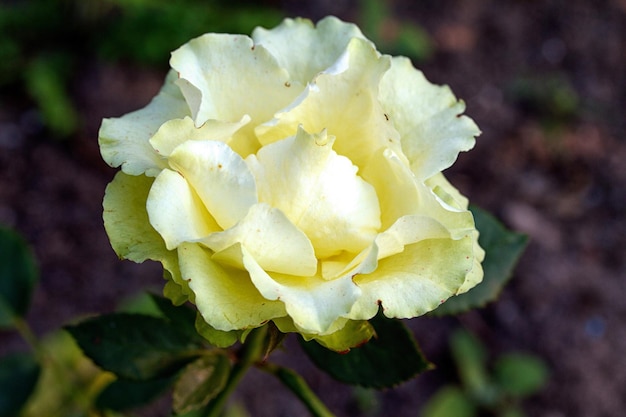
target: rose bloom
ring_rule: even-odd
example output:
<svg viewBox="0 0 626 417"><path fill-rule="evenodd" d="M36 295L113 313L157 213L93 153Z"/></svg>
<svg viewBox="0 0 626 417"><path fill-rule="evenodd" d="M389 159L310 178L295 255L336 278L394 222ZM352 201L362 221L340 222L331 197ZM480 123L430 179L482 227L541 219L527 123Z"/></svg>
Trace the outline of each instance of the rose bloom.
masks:
<svg viewBox="0 0 626 417"><path fill-rule="evenodd" d="M104 223L114 250L122 258L138 262L149 259L161 262L166 273L165 295L176 304L192 301L198 309L197 328L210 340L227 346L247 331L271 321L283 332L297 332L339 352L368 340L374 332L368 321L380 310L389 318L412 318L431 311L453 295L465 292L481 281L483 252L477 242L478 233L466 199L446 179L441 171L452 165L459 152L472 148L480 131L448 87L431 85L406 57L393 57L379 53L357 27L330 16L314 25L306 19L288 19L272 30L257 28L251 36L209 33L192 40L171 54L171 69L159 94L144 108L119 118L104 119L98 136L104 161L122 169L108 186L104 200Z"/></svg>

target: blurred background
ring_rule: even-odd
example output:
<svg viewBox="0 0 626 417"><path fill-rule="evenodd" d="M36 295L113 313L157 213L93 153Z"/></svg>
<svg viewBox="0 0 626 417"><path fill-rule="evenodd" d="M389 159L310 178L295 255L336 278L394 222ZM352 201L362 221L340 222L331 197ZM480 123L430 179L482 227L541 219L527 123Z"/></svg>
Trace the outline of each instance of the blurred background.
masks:
<svg viewBox="0 0 626 417"><path fill-rule="evenodd" d="M549 376L545 382L516 399L529 416L562 417L606 417L623 415L626 405L626 161L626 1L622 0L456 0L321 0L315 1L277 0L246 1L166 0L1 0L0 5L0 224L17 230L34 250L41 276L28 319L37 335L45 334L83 315L113 311L122 301L147 288L161 292L161 268L155 264L136 265L116 259L102 227L101 205L104 189L115 173L100 159L96 135L102 118L120 116L145 105L157 93L168 67L169 53L191 38L206 32L250 33L255 26L274 27L284 17L304 16L316 21L329 14L357 23L382 52L409 56L431 82L450 85L483 132L475 147L446 172L450 180L474 203L490 211L511 228L530 235L530 243L512 279L496 303L456 318L419 318L408 322L436 369L393 390L378 392L342 386L309 365L292 338L275 358L304 372L312 387L338 416L423 416L426 401L443 386L463 387L463 359L454 351L454 330L464 327L478 339L490 363L508 352L523 352L544 362ZM307 416L306 410L270 376L252 372L233 400L252 416ZM0 331L0 354L25 348L24 342L11 331ZM165 405L138 410L136 416L167 416ZM498 410L484 407L483 415L504 415Z"/></svg>

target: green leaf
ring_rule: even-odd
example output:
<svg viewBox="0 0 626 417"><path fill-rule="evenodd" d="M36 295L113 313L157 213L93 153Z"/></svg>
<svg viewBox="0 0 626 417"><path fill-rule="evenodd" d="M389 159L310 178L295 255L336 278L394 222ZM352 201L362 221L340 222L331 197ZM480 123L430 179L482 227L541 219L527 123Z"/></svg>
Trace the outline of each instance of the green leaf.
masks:
<svg viewBox="0 0 626 417"><path fill-rule="evenodd" d="M145 381L134 381L123 379L116 380L104 388L97 398L95 403L97 408L118 411L123 411L148 404L166 391L174 381L173 377L162 378Z"/></svg>
<svg viewBox="0 0 626 417"><path fill-rule="evenodd" d="M451 386L446 386L439 391L426 403L419 417L471 417L476 416L476 405L467 396L462 390L457 387Z"/></svg>
<svg viewBox="0 0 626 417"><path fill-rule="evenodd" d="M213 398L222 391L225 386L229 376L231 367L228 358L223 354L212 354L200 358L186 366L175 385L173 396L173 407L175 412L179 414L190 412L202 408Z"/></svg>
<svg viewBox="0 0 626 417"><path fill-rule="evenodd" d="M548 377L548 369L542 360L535 356L521 353L509 353L499 357L494 365L494 372L495 378L500 388L506 393L513 396L521 397L528 396L537 392L545 385Z"/></svg>
<svg viewBox="0 0 626 417"><path fill-rule="evenodd" d="M470 207L475 219L476 226L480 233L479 243L486 252L485 258L482 264L484 272L484 277L482 282L466 293L452 297L430 314L438 316L457 314L474 308L481 307L496 299L504 286L511 276L514 268L525 248L528 240L526 235L509 231L491 215L476 207Z"/></svg>
<svg viewBox="0 0 626 417"><path fill-rule="evenodd" d="M494 402L496 394L490 381L487 371L487 353L484 347L476 337L464 330L457 330L452 335L450 341L451 352L457 366L459 377L465 389L475 398L483 404L490 404Z"/></svg>
<svg viewBox="0 0 626 417"><path fill-rule="evenodd" d="M196 329L195 324L196 316L197 312L186 304L178 306L175 306L172 301L164 297L153 294L149 294L153 301L164 316L175 326L180 330L191 337L200 337Z"/></svg>
<svg viewBox="0 0 626 417"><path fill-rule="evenodd" d="M301 339L301 344L308 355L317 366L338 380L350 384L376 388L392 387L411 378L417 374L433 368L431 364L424 358L411 334L400 320L386 318L380 313L370 321L374 328L377 335L361 347L354 348L343 355L327 349L315 342L306 342Z"/></svg>
<svg viewBox="0 0 626 417"><path fill-rule="evenodd" d="M90 319L66 328L75 339L85 354L103 369L113 372L121 378L133 380L144 380L171 375L198 355L198 345L192 342L189 337L167 320L149 316L121 313L116 313Z"/></svg>
<svg viewBox="0 0 626 417"><path fill-rule="evenodd" d="M6 356L0 359L0 417L13 417L17 415L32 393L38 380L40 372L40 368L37 362L31 355L20 353Z"/></svg>
<svg viewBox="0 0 626 417"><path fill-rule="evenodd" d="M27 313L30 303L33 290L38 278L38 274L32 254L23 239L16 233L0 226L0 329L14 326L15 317L23 317Z"/></svg>

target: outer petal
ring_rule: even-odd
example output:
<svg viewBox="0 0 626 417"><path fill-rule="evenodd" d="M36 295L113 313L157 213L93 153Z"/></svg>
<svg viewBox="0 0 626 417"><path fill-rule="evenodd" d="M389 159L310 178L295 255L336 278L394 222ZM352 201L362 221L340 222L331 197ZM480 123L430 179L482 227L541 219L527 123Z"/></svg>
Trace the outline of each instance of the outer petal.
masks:
<svg viewBox="0 0 626 417"><path fill-rule="evenodd" d="M215 141L188 141L175 149L170 156L169 161L171 167L181 173L194 189L208 210L223 230L231 227L245 216L251 206L257 202L257 192L254 178L243 159L224 143Z"/></svg>
<svg viewBox="0 0 626 417"><path fill-rule="evenodd" d="M161 172L154 182L147 199L147 209L152 226L157 230L165 242L168 249L173 250L183 242L194 241L204 237L213 232L221 230L198 196L185 179L179 173L166 169Z"/></svg>
<svg viewBox="0 0 626 417"><path fill-rule="evenodd" d="M231 228L223 232L213 234L200 241L215 252L220 252L238 243L245 247L264 270L293 275L306 276L314 276L318 268L313 246L304 233L295 226L289 220L281 211L266 204L262 203L252 206L245 218ZM234 259L230 261L235 263L239 261Z"/></svg>
<svg viewBox="0 0 626 417"><path fill-rule="evenodd" d="M121 167L124 172L131 175L145 174L149 176L155 176L168 165L151 146L149 140L163 123L171 119L181 118L190 114L189 108L174 81L176 77L175 72L170 71L160 92L147 106L140 110L127 114L120 118L104 119L99 132L99 141L100 149L103 159L112 167Z"/></svg>
<svg viewBox="0 0 626 417"><path fill-rule="evenodd" d="M275 57L281 67L287 70L291 78L291 82L298 82L304 86L320 72L328 68L341 56L349 42L353 38L366 39L362 33L356 25L343 22L335 17L329 16L319 21L315 27L309 19L286 19L278 26L269 30L258 27L252 32L252 37L256 45L261 45Z"/></svg>
<svg viewBox="0 0 626 417"><path fill-rule="evenodd" d="M403 252L379 261L378 269L368 275L356 275L355 282L364 291L347 317L358 320L368 320L376 314L381 303L385 316L392 318L410 318L420 316L435 308L451 296L456 294L473 266L473 237L469 235L460 240L444 239L429 239L407 246Z"/></svg>
<svg viewBox="0 0 626 417"><path fill-rule="evenodd" d="M315 79L293 105L276 114L276 119L257 127L256 132L262 144L267 144L294 135L300 125L308 132L319 132L326 128L329 134L337 137L334 148L339 154L347 156L356 166L363 167L377 150L384 147L390 147L397 150L398 155L402 155L398 133L387 119L378 101L378 87L381 78L390 65L388 57L381 57L370 43L362 39L354 38L350 42L344 54L334 65Z"/></svg>
<svg viewBox="0 0 626 417"><path fill-rule="evenodd" d="M223 142L227 142L237 131L250 121L249 116L245 115L237 122L224 122L216 120L209 120L199 127L196 127L193 121L189 116L182 119L175 119L167 121L162 125L154 136L150 139L150 143L158 154L165 157L169 156L176 147L189 140L214 140Z"/></svg>
<svg viewBox="0 0 626 417"><path fill-rule="evenodd" d="M103 213L104 225L112 246L118 256L139 263L149 259L161 262L166 271L165 277L173 284L168 283L170 295L174 286L178 288L177 302L182 303L184 298L189 297L189 290L185 283L181 280L176 253L168 250L163 240L157 231L151 226L146 209L146 200L154 179L144 176L129 176L120 171L111 183L107 186L103 203Z"/></svg>
<svg viewBox="0 0 626 417"><path fill-rule="evenodd" d="M448 182L444 175L440 173L432 177L427 181L427 185L432 188L434 193L447 205L458 209L467 210L469 202L466 197L462 195L459 191ZM483 271L481 263L484 260L485 252L478 243L479 232L474 230L472 234L472 238L474 242L474 266L467 276L463 286L459 289L458 293L464 293L482 281L483 275ZM471 227L475 227L473 222Z"/></svg>
<svg viewBox="0 0 626 417"><path fill-rule="evenodd" d="M198 244L190 243L183 243L177 248L182 276L195 295L195 303L204 320L211 326L219 330L226 331L257 327L267 321L286 314L284 306L281 302L268 300L261 296L249 279L247 272L221 266L212 260L210 252Z"/></svg>
<svg viewBox="0 0 626 417"><path fill-rule="evenodd" d="M254 258L243 248L243 262L251 277L252 281L261 294L269 300L279 300L283 302L289 315L293 320L295 326L305 333L314 334L326 334L336 320L348 314L360 295L361 291L352 281L352 275L347 275L333 280L327 281L318 276L310 277L297 277L280 274L269 274L261 268Z"/></svg>
<svg viewBox="0 0 626 417"><path fill-rule="evenodd" d="M325 133L315 136L300 130L296 136L263 147L258 154L249 156L246 160L256 179L259 192L259 199L284 212L290 220L310 238L320 259L337 254L343 250L355 253L370 245L380 226L380 214L377 197L373 188L356 175L357 168L346 158L338 155L332 150L333 138L328 138Z"/></svg>
<svg viewBox="0 0 626 417"><path fill-rule="evenodd" d="M340 318L331 327L332 331L325 335L303 333L302 330L297 328L289 317L282 317L273 321L281 332L286 333L299 332L306 341L315 340L325 347L340 353L346 353L352 348L363 345L375 335L375 331L372 325L367 321L357 321Z"/></svg>
<svg viewBox="0 0 626 417"><path fill-rule="evenodd" d="M420 71L415 69L408 58L394 56L391 66L382 79L380 85L380 102L402 138L402 149L410 161L412 170L420 180L424 180L452 165L460 151L467 151L474 146L476 136L481 132L471 119L465 116L459 116L465 109L464 103L458 101L447 86L436 86L428 82Z"/></svg>
<svg viewBox="0 0 626 417"><path fill-rule="evenodd" d="M285 70L280 68L275 59L262 47L255 48L251 39L241 35L207 34L190 41L172 53L170 64L180 75L179 87L189 103L196 126L200 126L208 120L213 119L232 122L240 120L246 115L251 116L252 124L236 135L229 144L243 156L255 151L259 146L252 133L253 126L271 118L275 112L288 104L301 92L289 83L289 76Z"/></svg>

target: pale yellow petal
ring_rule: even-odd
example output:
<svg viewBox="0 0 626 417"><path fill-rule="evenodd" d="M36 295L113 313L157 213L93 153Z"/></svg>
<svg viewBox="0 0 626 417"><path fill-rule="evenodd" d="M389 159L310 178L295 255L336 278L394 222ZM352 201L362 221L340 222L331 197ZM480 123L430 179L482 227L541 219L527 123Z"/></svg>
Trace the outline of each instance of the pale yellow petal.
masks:
<svg viewBox="0 0 626 417"><path fill-rule="evenodd" d="M383 108L400 134L402 143L402 150L409 160L413 171L419 180L424 180L451 166L456 159L459 152L471 149L475 142L474 137L480 134L480 130L470 118L461 115L465 109L464 103L457 100L451 91L447 86L437 86L428 82L422 73L414 68L407 57L393 57L390 69L381 80L379 98Z"/></svg>
<svg viewBox="0 0 626 417"><path fill-rule="evenodd" d="M171 119L182 118L190 114L189 108L178 88L174 83L177 75L172 70L168 75L164 85L156 97L144 108L117 118L104 119L100 128L98 141L103 159L112 167L121 167L124 172L131 175L141 175L156 176L163 168L167 167L167 163L150 145L149 140L157 131L162 124Z"/></svg>
<svg viewBox="0 0 626 417"><path fill-rule="evenodd" d="M210 213L223 230L234 225L246 215L250 207L257 202L257 194L255 180L243 159L226 144L216 141L188 141L176 148L170 156L169 161L171 167L180 173L196 192Z"/></svg>
<svg viewBox="0 0 626 417"><path fill-rule="evenodd" d="M227 143L232 136L251 120L248 116L244 115L238 122L226 122L215 120L209 120L197 128L190 116L182 119L173 119L168 121L161 126L154 136L150 139L150 143L156 152L163 157L168 157L177 146L189 140L214 140Z"/></svg>
<svg viewBox="0 0 626 417"><path fill-rule="evenodd" d="M165 242L168 249L173 250L183 242L195 241L213 232L221 230L196 193L190 186L186 179L177 172L165 168L158 176L149 193L146 206L151 224L159 233Z"/></svg>
<svg viewBox="0 0 626 417"><path fill-rule="evenodd" d="M367 320L376 315L380 304L386 317L394 318L410 318L420 316L434 309L451 296L456 294L474 265L472 235L457 240L447 239L430 239L406 246L403 252L380 260L377 269L369 274L355 276L355 282L363 292L348 317L352 319Z"/></svg>
<svg viewBox="0 0 626 417"><path fill-rule="evenodd" d="M333 151L333 138L327 137L324 131L318 135L311 135L300 129L296 137L292 137L263 147L256 155L249 156L246 160L257 181L259 200L279 209L299 228L307 235L313 244L318 259L338 254L342 251L357 253L371 244L380 227L380 213L377 198L373 187L361 179L357 174L357 168L346 158Z"/></svg>
<svg viewBox="0 0 626 417"><path fill-rule="evenodd" d="M252 205L245 217L233 227L222 232L213 234L200 241L215 252L220 252L238 243L246 248L264 270L293 275L304 276L313 276L317 270L317 260L315 256L313 245L303 232L298 229L280 210L263 203Z"/></svg>
<svg viewBox="0 0 626 417"><path fill-rule="evenodd" d="M387 118L378 101L378 87L381 78L390 65L389 57L381 56L368 41L354 37L350 42L343 56L330 68L315 78L302 94L292 105L277 113L275 119L257 127L256 132L262 144L268 144L296 134L297 130L300 125L308 132L319 132L326 129L328 134L336 137L334 148L337 153L347 156L356 165L360 167L365 166L373 154L381 148L390 147L401 155L399 135Z"/></svg>
<svg viewBox="0 0 626 417"><path fill-rule="evenodd" d="M293 319L294 325L305 333L316 334L325 334L337 319L348 314L360 295L360 290L352 281L352 276L348 275L328 281L318 276L310 277L298 277L272 273L263 270L251 255L243 247L243 261L252 281L261 294L269 300L278 300L284 303L287 313Z"/></svg>
<svg viewBox="0 0 626 417"><path fill-rule="evenodd" d="M339 59L352 38L366 39L356 25L344 22L332 16L320 20L315 26L309 19L286 19L278 26L272 29L256 28L251 35L256 45L264 47L275 57L279 65L288 71L292 83L297 82L304 86L319 73L333 65Z"/></svg>
<svg viewBox="0 0 626 417"><path fill-rule="evenodd" d="M263 297L251 282L247 272L222 266L212 260L210 251L195 243L182 243L178 249L178 253L182 277L187 283L195 295L195 303L201 315L208 324L217 330L226 331L236 330L259 326L272 319L286 315L284 306L281 302L269 300Z"/></svg>
<svg viewBox="0 0 626 417"><path fill-rule="evenodd" d="M207 34L190 41L172 53L170 64L179 73L180 79L178 84L183 94L189 103L195 124L199 126L212 119L235 123L247 114L251 119L251 123L238 132L232 140L231 147L244 156L258 149L259 145L252 132L254 126L272 118L274 113L287 105L299 94L301 90L290 84L288 72L281 68L269 52L262 47L255 48L252 39L243 35Z"/></svg>

